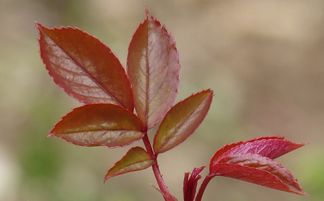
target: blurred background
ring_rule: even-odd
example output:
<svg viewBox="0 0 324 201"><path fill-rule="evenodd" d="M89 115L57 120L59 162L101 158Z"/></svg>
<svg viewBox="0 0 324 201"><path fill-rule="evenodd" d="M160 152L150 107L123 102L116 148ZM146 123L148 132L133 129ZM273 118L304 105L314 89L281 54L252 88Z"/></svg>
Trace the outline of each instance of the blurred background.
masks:
<svg viewBox="0 0 324 201"><path fill-rule="evenodd" d="M291 201L320 201L324 199L324 35L324 0L176 0L153 1L119 0L24 0L0 0L0 129L0 201L142 201L163 200L153 186L157 185L150 169L115 178L103 185L103 177L107 169L124 154L129 147L118 149L77 147L56 139L46 138L48 132L61 116L80 104L66 94L53 83L39 57L38 34L33 24L37 21L49 26L71 25L79 27L100 38L119 56L121 61L125 66L128 44L132 35L144 15L144 8L148 8L152 13L164 23L176 39L182 67L178 100L182 99L194 92L211 87L215 92L214 102L208 116L205 121L191 138L180 146L160 156L161 170L172 191L182 201L182 181L184 172L207 163L214 151L224 144L264 135L282 135L294 141L306 143L305 147L279 159L288 168L296 175L308 195L303 197L281 192L226 178L217 178L208 187L204 200L245 201L257 200L268 201L278 200Z"/></svg>

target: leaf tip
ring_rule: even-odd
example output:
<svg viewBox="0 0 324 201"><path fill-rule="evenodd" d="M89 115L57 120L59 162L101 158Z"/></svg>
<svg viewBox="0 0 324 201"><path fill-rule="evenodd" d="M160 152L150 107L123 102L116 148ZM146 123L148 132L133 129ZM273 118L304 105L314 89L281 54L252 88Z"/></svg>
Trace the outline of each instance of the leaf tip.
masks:
<svg viewBox="0 0 324 201"><path fill-rule="evenodd" d="M58 122L49 132L47 136L47 137L51 137L56 136L57 132L57 127L60 122Z"/></svg>
<svg viewBox="0 0 324 201"><path fill-rule="evenodd" d="M104 184L106 184L109 179L110 181L111 175L110 176L109 172L105 175L104 179L103 183L104 181Z"/></svg>
<svg viewBox="0 0 324 201"><path fill-rule="evenodd" d="M295 194L302 196L308 196L308 192L307 194L302 188L301 191L295 192Z"/></svg>
<svg viewBox="0 0 324 201"><path fill-rule="evenodd" d="M203 91L203 92L208 94L209 95L213 97L214 95L214 91L211 89L209 88Z"/></svg>
<svg viewBox="0 0 324 201"><path fill-rule="evenodd" d="M304 191L296 179L296 184L291 188L290 189L288 192L301 196L307 196L308 194Z"/></svg>
<svg viewBox="0 0 324 201"><path fill-rule="evenodd" d="M151 15L151 14L148 8L146 7L144 11L145 15L145 18L148 19Z"/></svg>
<svg viewBox="0 0 324 201"><path fill-rule="evenodd" d="M52 137L56 135L57 133L57 128L61 121L61 119L50 131L48 135L48 137Z"/></svg>
<svg viewBox="0 0 324 201"><path fill-rule="evenodd" d="M296 149L300 148L306 145L307 144L309 143L304 144L306 143L295 143Z"/></svg>
<svg viewBox="0 0 324 201"><path fill-rule="evenodd" d="M40 23L36 21L35 22L35 28L39 30L40 29L44 26Z"/></svg>
<svg viewBox="0 0 324 201"><path fill-rule="evenodd" d="M35 22L35 28L40 32L41 32L46 29L48 28L46 27L42 24L38 22Z"/></svg>
<svg viewBox="0 0 324 201"><path fill-rule="evenodd" d="M37 22L35 22L35 28L38 32L39 35L38 40L38 41L41 46L42 35L42 31L44 28L44 27L41 23Z"/></svg>

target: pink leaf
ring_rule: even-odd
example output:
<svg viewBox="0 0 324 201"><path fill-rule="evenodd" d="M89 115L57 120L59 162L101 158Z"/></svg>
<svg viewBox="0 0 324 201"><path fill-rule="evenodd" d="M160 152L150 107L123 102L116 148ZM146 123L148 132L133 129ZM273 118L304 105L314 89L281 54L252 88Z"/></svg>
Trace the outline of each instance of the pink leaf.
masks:
<svg viewBox="0 0 324 201"><path fill-rule="evenodd" d="M273 160L273 159L298 148L302 146L302 144L297 144L289 141L281 137L263 137L247 141L227 145L218 150L212 158L210 162L210 176L222 176L234 178L242 180L275 189L300 194L305 194L296 180L289 171Z"/></svg>
<svg viewBox="0 0 324 201"><path fill-rule="evenodd" d="M150 156L143 148L139 147L134 147L129 150L124 157L113 166L107 173L105 177L105 181L106 181L112 177L130 172L137 171L145 169L149 167L153 164L153 160Z"/></svg>
<svg viewBox="0 0 324 201"><path fill-rule="evenodd" d="M121 64L117 58L107 46L94 37L76 28L67 27L61 28L47 28L40 24L36 24L39 30L40 36L39 42L40 46L41 56L46 67L49 73L52 77L55 83L64 89L66 93L74 97L78 100L86 104L97 103L109 103L121 105L131 111L133 110L133 100L132 93L129 81Z"/></svg>
<svg viewBox="0 0 324 201"><path fill-rule="evenodd" d="M289 171L283 167L278 163L269 158L265 157L255 154L246 154L244 155L236 155L228 156L217 163L211 163L210 172L217 176L222 176L229 177L253 183L267 187L283 191L290 192L303 195L305 193L299 185L297 181Z"/></svg>
<svg viewBox="0 0 324 201"><path fill-rule="evenodd" d="M179 80L179 71L180 67L177 49L174 40L164 27L160 23L157 19L147 14L146 18L138 27L130 43L127 61L128 69L128 74L133 88L135 100L135 108L140 119L150 128L154 126L160 122L166 113L174 103L176 97Z"/></svg>
<svg viewBox="0 0 324 201"><path fill-rule="evenodd" d="M154 149L156 153L161 153L169 150L186 140L198 127L205 117L209 109L212 99L214 93L210 90L206 90L201 92L197 93L178 103L167 113L160 126L154 139Z"/></svg>
<svg viewBox="0 0 324 201"><path fill-rule="evenodd" d="M122 107L110 104L94 104L90 105L86 105L75 109L62 118L62 120L57 123L50 134L63 139L74 144L82 146L106 146L111 147L127 145L142 138L144 134L142 132L143 126L140 120L133 114L123 108Z"/></svg>
<svg viewBox="0 0 324 201"><path fill-rule="evenodd" d="M233 143L235 144L226 145L220 149L216 152L212 159L214 161L220 160L222 157L226 157L227 155L238 154L248 154L246 153L258 154L269 158L274 159L303 146L303 144L298 144L291 142L287 140L282 137L277 137L273 136L271 137L262 137L243 142Z"/></svg>

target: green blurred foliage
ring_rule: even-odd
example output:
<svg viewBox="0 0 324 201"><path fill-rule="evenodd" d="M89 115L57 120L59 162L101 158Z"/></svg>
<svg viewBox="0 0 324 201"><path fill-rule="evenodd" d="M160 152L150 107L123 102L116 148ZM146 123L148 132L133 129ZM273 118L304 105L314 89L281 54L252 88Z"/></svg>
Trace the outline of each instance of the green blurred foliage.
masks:
<svg viewBox="0 0 324 201"><path fill-rule="evenodd" d="M24 134L20 143L20 157L21 167L23 171L24 179L25 181L35 180L39 182L48 182L56 178L61 170L61 166L63 159L64 155L60 152L60 148L45 137L47 135L43 135L53 126L46 122L53 122L53 117L57 113L59 106L49 99L50 97L41 98L37 97L30 107L29 111L30 115L26 123ZM27 144L30 146L23 146Z"/></svg>

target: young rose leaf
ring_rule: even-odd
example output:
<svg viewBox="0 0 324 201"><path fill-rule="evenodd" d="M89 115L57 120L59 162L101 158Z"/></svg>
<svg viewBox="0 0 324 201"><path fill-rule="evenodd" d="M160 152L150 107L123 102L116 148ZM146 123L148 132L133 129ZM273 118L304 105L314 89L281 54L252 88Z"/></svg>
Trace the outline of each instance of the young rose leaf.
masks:
<svg viewBox="0 0 324 201"><path fill-rule="evenodd" d="M61 28L48 28L38 23L37 26L40 34L39 45L42 59L49 73L56 84L63 88L65 92L80 101L87 104L96 103L108 103L117 104L126 108L132 112L134 105L130 83L120 62L107 46L94 37L76 28L67 27Z"/></svg>
<svg viewBox="0 0 324 201"><path fill-rule="evenodd" d="M141 170L145 169L149 167L153 164L153 160L150 156L143 148L139 147L134 147L129 150L123 158L119 161L110 169L109 170L105 177L105 181L106 181L112 177L130 172L135 171Z"/></svg>
<svg viewBox="0 0 324 201"><path fill-rule="evenodd" d="M275 189L300 194L304 194L296 179L292 176L290 172L284 168L278 163L272 160L273 159L298 148L302 146L302 144L297 144L289 141L281 137L261 137L263 138L258 138L244 142L240 142L228 145L225 146L217 151L210 161L210 175L230 177L242 180Z"/></svg>
<svg viewBox="0 0 324 201"><path fill-rule="evenodd" d="M229 155L217 162L211 160L210 171L210 175L229 177L245 181L256 184L275 189L283 191L290 192L302 195L305 193L300 186L297 181L288 170L283 167L278 163L269 158L256 154L247 153L243 155L239 154L235 155Z"/></svg>
<svg viewBox="0 0 324 201"><path fill-rule="evenodd" d="M177 91L179 80L179 71L180 67L177 49L174 40L164 27L160 23L157 19L147 14L146 18L139 26L134 34L129 46L128 59L127 57L128 74L133 87L136 111L140 119L150 128L154 126L160 122L166 113L174 103Z"/></svg>
<svg viewBox="0 0 324 201"><path fill-rule="evenodd" d="M303 144L299 144L289 141L282 137L271 136L269 137L262 137L243 142L233 143L235 144L226 145L222 148L217 151L214 156L213 155L212 161L216 161L220 160L228 155L243 154L247 154L249 153L254 154L258 154L262 156L274 159L303 146Z"/></svg>
<svg viewBox="0 0 324 201"><path fill-rule="evenodd" d="M133 114L123 108L122 107L110 104L93 104L91 105L86 105L75 109L62 118L62 120L57 123L50 134L63 139L74 144L82 146L106 146L110 147L123 146L142 138L144 133L140 132L143 130L143 126L140 120Z"/></svg>
<svg viewBox="0 0 324 201"><path fill-rule="evenodd" d="M194 168L191 174L189 172L185 173L184 179L183 190L184 201L193 201L195 197L196 193L196 191L199 179L201 178L200 174L203 170L205 168L204 166L199 168ZM190 178L189 176L190 174Z"/></svg>
<svg viewBox="0 0 324 201"><path fill-rule="evenodd" d="M156 153L161 153L169 150L176 146L188 138L198 127L202 121L205 117L209 109L212 100L213 94L212 90L206 90L193 95L182 101L178 103L173 107L170 110L166 115L161 124L154 139L154 149Z"/></svg>

